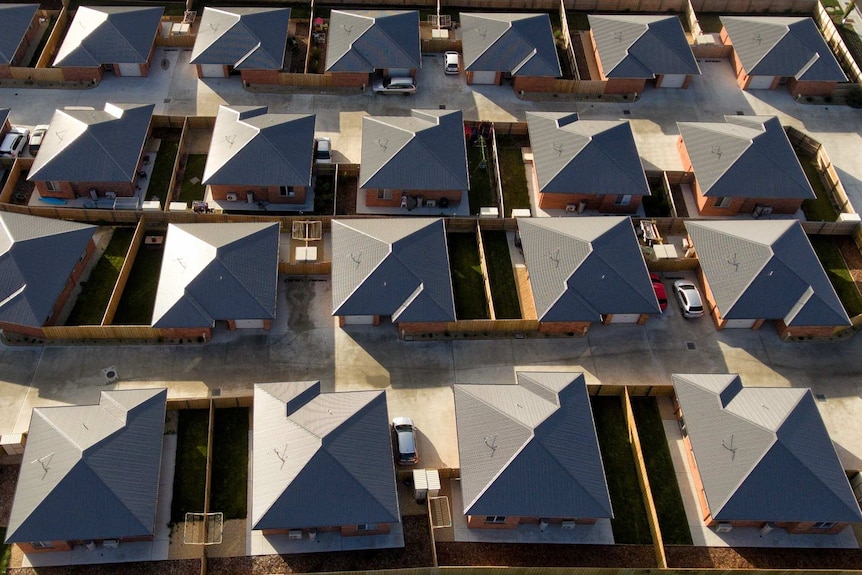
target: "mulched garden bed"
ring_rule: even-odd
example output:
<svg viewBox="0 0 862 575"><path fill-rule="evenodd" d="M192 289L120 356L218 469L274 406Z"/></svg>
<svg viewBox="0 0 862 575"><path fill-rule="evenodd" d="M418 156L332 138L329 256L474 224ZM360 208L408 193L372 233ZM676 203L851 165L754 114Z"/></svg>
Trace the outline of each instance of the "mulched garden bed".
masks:
<svg viewBox="0 0 862 575"><path fill-rule="evenodd" d="M159 561L95 565L86 565L28 568L12 568L8 569L8 575L144 575L148 574L159 575L200 575L200 560L195 559L187 560Z"/></svg>
<svg viewBox="0 0 862 575"><path fill-rule="evenodd" d="M740 548L667 546L665 550L669 568L760 569L784 569L801 570L805 569L824 570L857 570L862 564L862 549L820 549L784 548Z"/></svg>
<svg viewBox="0 0 862 575"><path fill-rule="evenodd" d="M650 568L656 566L654 547L645 545L592 545L472 543L466 542L437 542L438 565L466 566L554 567L636 568Z"/></svg>
<svg viewBox="0 0 862 575"><path fill-rule="evenodd" d="M10 513L20 471L20 465L5 465L0 465L0 527L8 527Z"/></svg>

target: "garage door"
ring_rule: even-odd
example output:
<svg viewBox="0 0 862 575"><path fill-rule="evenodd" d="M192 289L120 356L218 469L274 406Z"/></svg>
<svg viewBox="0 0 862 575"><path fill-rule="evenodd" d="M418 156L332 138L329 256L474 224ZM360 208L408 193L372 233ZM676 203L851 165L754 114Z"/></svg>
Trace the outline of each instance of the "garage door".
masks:
<svg viewBox="0 0 862 575"><path fill-rule="evenodd" d="M611 324L630 323L636 323L641 315L639 314L614 314L611 319Z"/></svg>
<svg viewBox="0 0 862 575"><path fill-rule="evenodd" d="M118 70L120 75L124 77L141 77L141 68L139 64L133 63L120 63L114 68Z"/></svg>
<svg viewBox="0 0 862 575"><path fill-rule="evenodd" d="M365 316L365 315L358 316L357 314L352 316L344 316L345 322L344 320L345 325L373 325L374 321L374 316L372 315Z"/></svg>
<svg viewBox="0 0 862 575"><path fill-rule="evenodd" d="M684 85L687 76L678 74L671 74L663 76L660 88L682 88Z"/></svg>
<svg viewBox="0 0 862 575"><path fill-rule="evenodd" d="M733 320L728 320L726 324L725 323L725 328L745 329L749 329L753 327L756 321L757 320L739 319L735 319Z"/></svg>
<svg viewBox="0 0 862 575"><path fill-rule="evenodd" d="M206 64L201 64L201 71L202 77L215 78L224 78L225 76L224 65Z"/></svg>
<svg viewBox="0 0 862 575"><path fill-rule="evenodd" d="M493 71L476 71L472 73L472 84L482 84L489 85L497 83L497 72Z"/></svg>
<svg viewBox="0 0 862 575"><path fill-rule="evenodd" d="M236 320L235 322L236 328L241 329L247 329L264 328L264 320L260 319L246 319L244 320Z"/></svg>
<svg viewBox="0 0 862 575"><path fill-rule="evenodd" d="M775 78L774 76L752 76L749 85L747 89L751 90L756 89L770 89L772 85Z"/></svg>

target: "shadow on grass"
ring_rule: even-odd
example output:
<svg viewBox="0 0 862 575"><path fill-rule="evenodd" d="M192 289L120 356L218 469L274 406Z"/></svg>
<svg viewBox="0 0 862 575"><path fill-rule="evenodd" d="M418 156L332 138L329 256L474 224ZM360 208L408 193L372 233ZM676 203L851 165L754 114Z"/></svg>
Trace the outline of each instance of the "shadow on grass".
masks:
<svg viewBox="0 0 862 575"><path fill-rule="evenodd" d="M150 246L142 247L138 251L137 255L115 315L113 324L120 325L147 325L151 324L163 253L163 249Z"/></svg>
<svg viewBox="0 0 862 575"><path fill-rule="evenodd" d="M206 475L207 444L208 410L180 410L178 420L176 460L171 507L171 522L176 523L184 522L186 512L204 512ZM243 495L247 491L243 487Z"/></svg>
<svg viewBox="0 0 862 575"><path fill-rule="evenodd" d="M474 233L453 233L447 235L448 247L453 285L456 313L457 320L478 319L488 319L490 316L488 312L488 303L485 296L484 285L479 258L477 238Z"/></svg>
<svg viewBox="0 0 862 575"><path fill-rule="evenodd" d="M195 201L200 201L204 199L206 187L202 182L203 175L207 157L207 154L190 154L187 160L178 200L188 203Z"/></svg>
<svg viewBox="0 0 862 575"><path fill-rule="evenodd" d="M70 326L79 325L99 325L102 320L122 267L134 233L132 228L118 228L113 231L112 236L106 248L89 277L81 292L69 317L65 323Z"/></svg>
<svg viewBox="0 0 862 575"><path fill-rule="evenodd" d="M214 417L213 458L211 478L211 498L210 509L215 512L223 512L225 520L247 518L247 494L249 447L249 408L227 408L216 410Z"/></svg>
<svg viewBox="0 0 862 575"><path fill-rule="evenodd" d="M507 239L505 231L483 231L482 236L495 314L497 319L521 319L520 305L515 280Z"/></svg>
<svg viewBox="0 0 862 575"><path fill-rule="evenodd" d="M849 271L839 248L829 236L809 236L812 245L829 279L836 291L848 315L852 317L862 313L862 297Z"/></svg>

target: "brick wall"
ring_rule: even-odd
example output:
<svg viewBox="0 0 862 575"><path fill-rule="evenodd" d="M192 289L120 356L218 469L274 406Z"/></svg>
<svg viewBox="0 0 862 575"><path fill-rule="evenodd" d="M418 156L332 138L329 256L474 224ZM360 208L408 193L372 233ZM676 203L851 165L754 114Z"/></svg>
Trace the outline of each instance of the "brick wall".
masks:
<svg viewBox="0 0 862 575"><path fill-rule="evenodd" d="M105 196L106 192L113 192L120 197L130 197L134 195L135 187L131 182L58 182L59 186L59 191L47 191L46 182L42 181L35 181L35 186L41 196L46 197L54 197L66 199L84 198L90 199L89 190L95 188L100 198Z"/></svg>
<svg viewBox="0 0 862 575"><path fill-rule="evenodd" d="M584 321L580 322L539 322L539 333L558 334L564 334L573 333L576 335L585 336L591 325L591 322Z"/></svg>
<svg viewBox="0 0 862 575"><path fill-rule="evenodd" d="M823 82L799 81L791 77L787 83L787 89L793 97L802 96L828 96L832 95L837 87L837 82Z"/></svg>
<svg viewBox="0 0 862 575"><path fill-rule="evenodd" d="M520 517L514 517L506 516L504 523L490 523L486 522L486 515L479 516L467 515L467 524L468 528L479 529L504 529L509 530L517 528L520 522Z"/></svg>
<svg viewBox="0 0 862 575"><path fill-rule="evenodd" d="M210 185L210 191L214 200L225 201L228 193L235 193L237 196L237 203L246 203L248 192L252 193L254 201L266 201L277 204L301 204L305 202L306 196L306 187L298 186L294 188L294 196L282 196L280 186L254 186L222 185Z"/></svg>
<svg viewBox="0 0 862 575"><path fill-rule="evenodd" d="M241 70L241 78L243 83L254 84L279 85L279 70Z"/></svg>
<svg viewBox="0 0 862 575"><path fill-rule="evenodd" d="M625 79L615 78L608 80L604 92L606 94L627 94L642 93L644 90L646 79Z"/></svg>
<svg viewBox="0 0 862 575"><path fill-rule="evenodd" d="M391 525L388 523L375 523L376 529L372 530L367 529L363 530L359 530L356 525L341 526L341 535L346 537L355 536L366 536L384 534L388 534L391 529Z"/></svg>
<svg viewBox="0 0 862 575"><path fill-rule="evenodd" d="M51 552L72 551L72 545L66 541L52 541L52 547L48 548L38 548L34 547L29 543L15 543L21 551L26 554Z"/></svg>
<svg viewBox="0 0 862 575"><path fill-rule="evenodd" d="M442 333L447 330L448 322L402 322L397 324L397 327L401 335L410 335L420 333Z"/></svg>
<svg viewBox="0 0 862 575"><path fill-rule="evenodd" d="M62 310L71 294L81 277L85 268L95 252L95 244L91 239L88 243L82 258L75 266L70 274L66 284L55 302L51 317L46 321L46 325L54 325L58 315Z"/></svg>
<svg viewBox="0 0 862 575"><path fill-rule="evenodd" d="M828 529L818 529L814 528L815 522L783 522L779 523L776 523L776 526L785 528L789 533L798 534L835 534L841 532L847 527L848 523L837 523L832 527Z"/></svg>
<svg viewBox="0 0 862 575"><path fill-rule="evenodd" d="M0 66L0 79L12 79L13 77L9 66L5 64L1 65Z"/></svg>
<svg viewBox="0 0 862 575"><path fill-rule="evenodd" d="M683 438L684 447L688 461L692 479L694 483L696 491L702 512L702 520L709 526L716 524L712 518L699 471L694 455L689 436ZM677 409L677 417L681 415L681 410Z"/></svg>
<svg viewBox="0 0 862 575"><path fill-rule="evenodd" d="M0 322L0 329L7 333L13 333L31 337L40 338L45 337L41 327L34 327L5 322Z"/></svg>
<svg viewBox="0 0 862 575"><path fill-rule="evenodd" d="M367 86L369 83L369 73L332 72L331 74L333 87L358 87Z"/></svg>
<svg viewBox="0 0 862 575"><path fill-rule="evenodd" d="M776 328L780 337L830 337L835 333L836 326L788 326L781 320L775 320Z"/></svg>
<svg viewBox="0 0 862 575"><path fill-rule="evenodd" d="M594 36L592 29L589 32L590 47L591 46L594 58L598 68L599 74L599 79L603 80L607 80L599 54L596 42Z"/></svg>
<svg viewBox="0 0 862 575"><path fill-rule="evenodd" d="M422 196L423 200L435 199L439 204L439 199L446 198L451 206L455 206L460 204L462 197L462 192L457 190L440 191L438 190L391 190L391 199L382 199L378 198L378 189L365 189L366 203L367 206L383 207L400 207L402 194L412 197Z"/></svg>
<svg viewBox="0 0 862 575"><path fill-rule="evenodd" d="M104 72L103 68L99 67L94 68L90 67L66 67L61 68L64 80L71 81L93 82L97 83L100 82L103 76Z"/></svg>
<svg viewBox="0 0 862 575"><path fill-rule="evenodd" d="M212 336L212 327L197 327L195 328L159 328L162 337L169 339L195 339L202 337L208 341Z"/></svg>
<svg viewBox="0 0 862 575"><path fill-rule="evenodd" d="M555 78L551 77L519 76L514 76L513 89L517 92L552 92L555 82Z"/></svg>
<svg viewBox="0 0 862 575"><path fill-rule="evenodd" d="M603 213L617 213L624 214L635 213L640 205L642 200L641 196L633 196L628 205L615 205L617 195L613 194L604 195L547 193L539 193L539 207L546 209L565 209L569 205L577 205L582 201L586 201L586 209L597 210Z"/></svg>

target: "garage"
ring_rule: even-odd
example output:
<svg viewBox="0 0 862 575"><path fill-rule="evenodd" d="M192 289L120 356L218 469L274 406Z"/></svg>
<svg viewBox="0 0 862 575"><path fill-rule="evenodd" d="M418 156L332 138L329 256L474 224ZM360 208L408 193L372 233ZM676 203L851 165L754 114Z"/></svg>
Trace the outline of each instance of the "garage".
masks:
<svg viewBox="0 0 862 575"><path fill-rule="evenodd" d="M753 319L733 319L727 321L724 327L726 329L749 329L753 328L757 320Z"/></svg>
<svg viewBox="0 0 862 575"><path fill-rule="evenodd" d="M225 66L217 64L201 64L200 67L201 73L201 77L212 78L222 78L226 77L225 70Z"/></svg>
<svg viewBox="0 0 862 575"><path fill-rule="evenodd" d="M126 77L141 77L141 66L136 63L121 63L115 66L115 70L117 70L121 76Z"/></svg>
<svg viewBox="0 0 862 575"><path fill-rule="evenodd" d="M660 88L683 88L687 77L687 75L681 74L668 74L661 77L661 81Z"/></svg>
<svg viewBox="0 0 862 575"><path fill-rule="evenodd" d="M473 71L472 74L472 84L485 85L492 85L497 84L497 71Z"/></svg>
<svg viewBox="0 0 862 575"><path fill-rule="evenodd" d="M640 314L613 314L610 323L613 324L628 324L637 323L640 317Z"/></svg>
<svg viewBox="0 0 862 575"><path fill-rule="evenodd" d="M264 328L264 320L260 319L245 319L241 320L237 319L239 320L235 320L235 325L237 329L260 329Z"/></svg>
<svg viewBox="0 0 862 575"><path fill-rule="evenodd" d="M351 315L349 316L344 316L344 325L373 325L374 323L375 316L371 315Z"/></svg>
<svg viewBox="0 0 862 575"><path fill-rule="evenodd" d="M751 76L749 84L747 89L751 90L758 89L771 89L773 83L775 79L775 76Z"/></svg>

